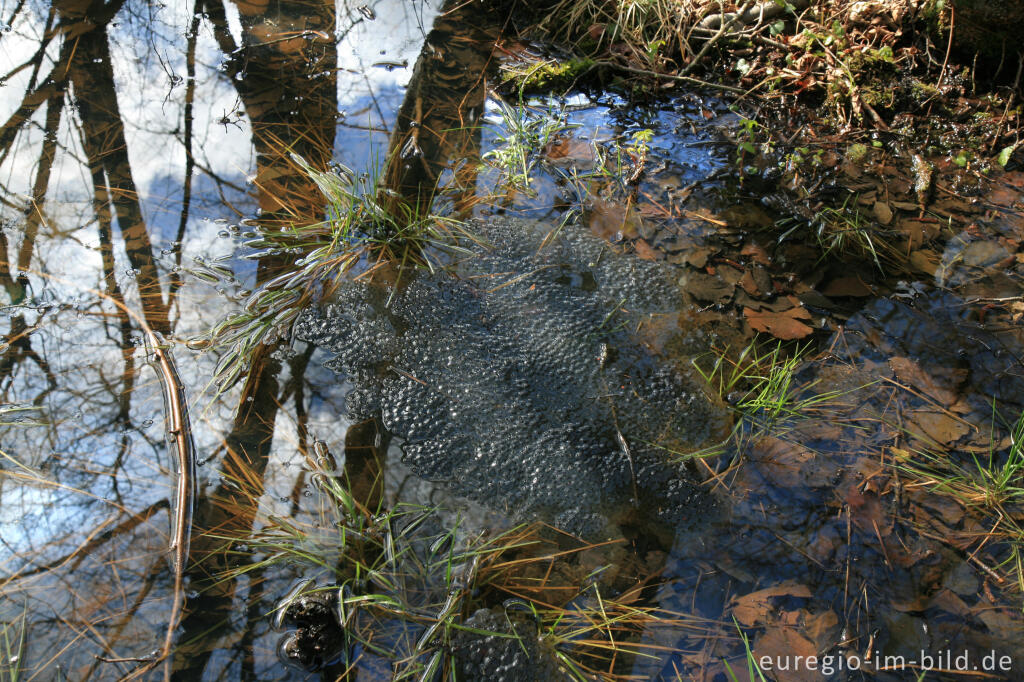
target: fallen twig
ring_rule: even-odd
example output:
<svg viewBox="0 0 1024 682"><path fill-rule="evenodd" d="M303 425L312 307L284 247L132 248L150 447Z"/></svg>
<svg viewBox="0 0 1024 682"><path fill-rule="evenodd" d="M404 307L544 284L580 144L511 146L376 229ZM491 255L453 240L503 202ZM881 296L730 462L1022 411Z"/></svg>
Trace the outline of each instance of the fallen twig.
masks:
<svg viewBox="0 0 1024 682"><path fill-rule="evenodd" d="M196 459L184 388L168 350L169 343L148 325L144 317L105 292L89 289L88 292L109 300L134 320L146 334L146 341L153 356L153 364L163 385L169 434L174 436L179 471L174 504L175 516L169 547L174 557L173 603L163 645L155 655L138 659L147 662L125 676L123 680L137 679L153 669L162 662L165 662L164 678L169 682L171 677L170 658L174 634L183 610L185 600L184 573L188 558L191 530L192 511L196 494L195 463ZM64 279L47 273L33 272L41 277L65 283Z"/></svg>
<svg viewBox="0 0 1024 682"><path fill-rule="evenodd" d="M172 606L165 637L161 650L145 664L137 668L121 679L126 680L137 679L163 662L165 666L164 675L166 681L171 679L170 656L174 641L174 634L185 603L184 584L184 574L188 559L193 507L196 494L195 465L195 449L188 416L184 388L168 350L169 345L159 333L144 325L153 359L152 363L160 378L164 393L168 431L174 438L179 470L175 499L175 518L170 547L174 557L174 581Z"/></svg>

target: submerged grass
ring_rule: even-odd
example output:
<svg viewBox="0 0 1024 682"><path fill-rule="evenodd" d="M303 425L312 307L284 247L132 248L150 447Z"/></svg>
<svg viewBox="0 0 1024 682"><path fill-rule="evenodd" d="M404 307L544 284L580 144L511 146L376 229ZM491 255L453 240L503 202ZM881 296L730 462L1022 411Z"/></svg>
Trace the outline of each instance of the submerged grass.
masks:
<svg viewBox="0 0 1024 682"><path fill-rule="evenodd" d="M969 462L961 464L947 454L922 448L911 452L903 450L898 451L899 462L897 466L900 470L917 478L927 480L936 491L952 496L967 508L978 508L988 511L997 511L1006 506L1024 504L1024 481L1021 476L1024 466L1024 413L1011 425L1007 425L1007 447L999 449L996 428L996 421L1002 421L998 414L994 413L991 434L992 442L986 456L980 457L975 453L969 453Z"/></svg>
<svg viewBox="0 0 1024 682"><path fill-rule="evenodd" d="M746 666L746 675L745 679L751 682L758 680L761 682L767 682L767 681L759 666L751 648L748 635L742 629L734 617L734 624L743 644ZM740 682L740 679L732 668L728 661L723 659L723 663L726 669L726 672L732 682Z"/></svg>
<svg viewBox="0 0 1024 682"><path fill-rule="evenodd" d="M781 341L765 343L756 338L741 350L735 358L729 356L728 349L711 355L715 358L708 366L703 356L692 361L693 366L707 383L711 392L730 405L742 419L764 431L775 427L781 421L807 416L814 410L822 408L842 395L842 391L814 392L819 380L800 382L798 375L809 363L810 343L787 350Z"/></svg>
<svg viewBox="0 0 1024 682"><path fill-rule="evenodd" d="M1010 577L1020 591L1024 592L1024 464L1024 412L1011 425L998 413L994 405L988 452L981 456L974 452L967 452L968 456L921 447L910 450L898 448L892 450L895 457L893 466L904 476L935 493L952 498L969 512L990 519L991 529L985 534L982 546L992 540L990 547L1003 543L1002 559L995 569Z"/></svg>
<svg viewBox="0 0 1024 682"><path fill-rule="evenodd" d="M444 251L461 251L459 240L474 238L460 221L441 215L416 215L413 206L375 178L360 176L340 165L330 172L316 170L301 158L293 155L292 160L316 185L327 201L327 218L321 222L288 225L281 228L260 228L258 236L245 243L248 260L277 259L281 261L280 273L258 284L245 300L240 311L230 314L205 334L190 341L192 347L214 346L226 349L214 373L220 390L225 390L243 376L255 350L261 346L289 336L291 327L301 311L313 302L329 295L352 269L370 270L386 262L435 269L437 253ZM230 273L205 268L215 278L237 285Z"/></svg>
<svg viewBox="0 0 1024 682"><path fill-rule="evenodd" d="M339 646L327 656L345 666L358 665L350 654L359 648L392 661L395 679L456 679L462 664L458 652L473 636L515 640L517 647L573 680L626 679L634 660L657 661L664 653L653 633L662 628L704 639L722 631L723 624L646 605L651 576L641 577L629 590L613 592L600 584L601 567L585 575L560 569L577 564L584 553L621 541L589 544L543 524L520 525L492 535L472 531L437 508L403 504L370 511L350 495L348 482L317 465L312 477L314 494L304 499L315 512L307 522L266 514L257 532L214 536L243 563L220 577L225 580L285 567L310 577L295 587L270 616L277 628L297 624L290 607L301 600L316 600L330 611L329 622L338 630ZM483 629L468 620L481 609L489 609L510 624L506 631ZM310 662L295 653L292 663Z"/></svg>
<svg viewBox="0 0 1024 682"><path fill-rule="evenodd" d="M856 195L848 194L840 204L823 207L817 210L809 221L799 218L787 218L777 223L777 227L784 230L777 240L781 242L794 235L811 235L821 252L821 258L836 258L846 261L852 258L869 259L881 273L903 270L906 264L906 257L894 245L894 233L880 226L861 210Z"/></svg>
<svg viewBox="0 0 1024 682"><path fill-rule="evenodd" d="M27 603L16 620L4 623L0 629L0 637L2 637L2 653L3 659L0 663L0 681L7 682L17 682L21 677L21 663L26 646L27 622Z"/></svg>
<svg viewBox="0 0 1024 682"><path fill-rule="evenodd" d="M568 122L564 110L550 106L545 110L538 110L522 104L514 105L498 99L502 130L497 133L495 147L482 156L502 173L509 188L529 193L531 173L540 160L545 148L557 135L578 126Z"/></svg>

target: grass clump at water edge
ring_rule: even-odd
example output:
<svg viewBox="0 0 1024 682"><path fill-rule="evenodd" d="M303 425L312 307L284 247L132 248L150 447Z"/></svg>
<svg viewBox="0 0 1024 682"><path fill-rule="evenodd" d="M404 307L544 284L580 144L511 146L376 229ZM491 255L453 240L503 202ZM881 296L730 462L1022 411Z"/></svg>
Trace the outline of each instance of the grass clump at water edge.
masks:
<svg viewBox="0 0 1024 682"><path fill-rule="evenodd" d="M806 416L814 409L822 407L842 395L841 391L816 392L812 390L818 385L819 379L801 383L797 375L808 365L810 345L797 346L789 352L779 340L773 344L754 339L733 358L729 357L728 349L710 355L714 360L708 366L706 356L693 359L692 365L707 383L709 390L732 407L743 419L765 430L783 420Z"/></svg>
<svg viewBox="0 0 1024 682"><path fill-rule="evenodd" d="M462 223L450 217L433 214L421 216L394 191L368 175L357 176L354 172L340 165L330 172L315 170L300 157L293 155L292 160L313 180L327 201L326 220L310 224L291 224L280 229L260 228L257 236L245 243L247 259L281 258L285 264L278 275L259 283L244 301L239 311L230 314L205 334L190 341L191 347L202 348L213 346L226 349L214 371L219 390L226 390L244 374L255 350L260 346L288 338L293 324L302 310L332 293L342 279L355 270L366 272L386 262L436 268L434 255L439 251L461 251L458 241L473 238ZM221 278L237 284L229 274L218 273Z"/></svg>

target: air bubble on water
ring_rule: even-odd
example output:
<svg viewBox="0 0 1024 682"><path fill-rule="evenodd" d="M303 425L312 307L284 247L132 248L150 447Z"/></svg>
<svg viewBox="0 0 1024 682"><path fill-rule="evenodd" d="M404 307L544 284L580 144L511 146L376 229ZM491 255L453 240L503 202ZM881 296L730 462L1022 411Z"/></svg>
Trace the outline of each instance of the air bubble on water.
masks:
<svg viewBox="0 0 1024 682"><path fill-rule="evenodd" d="M219 231L217 236L220 238L229 238L231 237L231 233L225 230L221 230L223 231Z"/></svg>
<svg viewBox="0 0 1024 682"><path fill-rule="evenodd" d="M142 424L142 428L147 428L151 427L154 423L154 419L146 419Z"/></svg>

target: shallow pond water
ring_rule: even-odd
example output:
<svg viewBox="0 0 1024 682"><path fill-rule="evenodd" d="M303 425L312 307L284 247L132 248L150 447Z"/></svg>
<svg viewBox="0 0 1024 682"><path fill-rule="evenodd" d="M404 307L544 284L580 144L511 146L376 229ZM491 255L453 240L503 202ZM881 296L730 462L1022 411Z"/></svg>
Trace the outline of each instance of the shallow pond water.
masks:
<svg viewBox="0 0 1024 682"><path fill-rule="evenodd" d="M638 106L607 92L528 101L524 110L496 89L498 62L535 49L503 38L504 16L454 2L224 3L79 5L4 4L2 112L4 342L0 362L0 671L12 679L270 679L421 676L442 659L466 679L538 679L581 676L716 680L746 669L743 632L758 656L832 655L871 669L835 671L828 679L910 679L912 668L878 663L879 655L1021 656L1017 545L994 532L1019 518L1021 501L968 499L978 457L1013 463L1009 427L1022 409L1021 333L1005 304L1021 296L1020 184L1006 183L980 223L947 239L930 276L875 277L869 258L844 264L803 242L775 239L791 216L740 172L733 143L741 118L716 97L688 91ZM310 306L295 338L273 331L248 355L249 374L229 386L214 381L230 352L199 339L304 253L253 252L252 240L283 225L313 226L332 210L302 166L357 179L477 227L465 253L425 248L438 270L406 279L385 266L334 293L334 309ZM784 404L758 403L713 367L715 353L746 346L752 329L806 329L821 354L797 364ZM196 465L191 541L179 576L172 551L182 450ZM929 488L937 457L960 466L960 499ZM517 131L532 131L521 178L499 155ZM811 674L775 671L775 680L822 679ZM343 610L373 598L374 614ZM617 637L627 653L607 655Z"/></svg>

